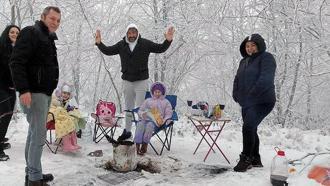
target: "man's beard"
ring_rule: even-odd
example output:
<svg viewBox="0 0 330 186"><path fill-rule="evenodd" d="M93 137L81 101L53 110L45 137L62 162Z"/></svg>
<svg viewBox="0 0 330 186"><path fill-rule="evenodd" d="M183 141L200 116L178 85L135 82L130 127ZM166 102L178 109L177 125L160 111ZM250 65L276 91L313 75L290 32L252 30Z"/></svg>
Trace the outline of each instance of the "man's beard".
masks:
<svg viewBox="0 0 330 186"><path fill-rule="evenodd" d="M137 37L128 37L128 41L130 42L134 42L135 41Z"/></svg>

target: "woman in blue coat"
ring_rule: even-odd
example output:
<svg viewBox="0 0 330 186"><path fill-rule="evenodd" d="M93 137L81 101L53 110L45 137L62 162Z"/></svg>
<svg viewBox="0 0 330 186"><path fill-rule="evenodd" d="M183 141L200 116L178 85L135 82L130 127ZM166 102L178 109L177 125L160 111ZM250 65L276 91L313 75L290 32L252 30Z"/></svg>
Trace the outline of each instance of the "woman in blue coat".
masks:
<svg viewBox="0 0 330 186"><path fill-rule="evenodd" d="M259 138L257 132L257 128L261 121L272 111L276 100L275 95L274 76L275 78L276 63L272 54L266 52L266 45L263 38L258 34L253 34L245 38L240 46L240 51L243 58L240 62L235 78L233 88L233 100L241 105L242 112L243 126L242 130L243 138L243 150L240 155L240 159L238 163L234 168L234 171L243 172L253 167L262 167L259 151Z"/></svg>

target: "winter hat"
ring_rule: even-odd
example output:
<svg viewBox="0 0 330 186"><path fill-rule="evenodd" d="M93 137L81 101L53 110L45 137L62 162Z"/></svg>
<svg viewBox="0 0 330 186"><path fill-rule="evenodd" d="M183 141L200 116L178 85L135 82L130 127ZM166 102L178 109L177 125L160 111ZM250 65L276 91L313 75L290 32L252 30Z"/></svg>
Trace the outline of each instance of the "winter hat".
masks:
<svg viewBox="0 0 330 186"><path fill-rule="evenodd" d="M154 82L156 83L152 84L151 89L151 94L153 95L155 90L160 90L162 93L162 95L165 95L166 91L166 89L165 85L160 82Z"/></svg>
<svg viewBox="0 0 330 186"><path fill-rule="evenodd" d="M128 31L130 28L133 28L137 30L138 32L138 28L136 24L132 23L128 25L126 29L126 35Z"/></svg>
<svg viewBox="0 0 330 186"><path fill-rule="evenodd" d="M69 85L65 84L64 84L61 89L62 92L66 92L71 93L71 87Z"/></svg>
<svg viewBox="0 0 330 186"><path fill-rule="evenodd" d="M134 24L132 23L128 25L126 29L125 39L126 43L128 43L130 50L131 51L133 51L137 43L139 36L138 27ZM130 42L128 39L127 34L129 30L130 29L133 28L137 30L138 34L136 39L134 40L136 41Z"/></svg>
<svg viewBox="0 0 330 186"><path fill-rule="evenodd" d="M246 37L243 41L240 46L240 52L243 58L244 57L248 56L248 54L246 52L245 46L247 42L253 42L257 45L258 51L258 53L264 52L266 49L266 45L263 37L259 34L256 33Z"/></svg>

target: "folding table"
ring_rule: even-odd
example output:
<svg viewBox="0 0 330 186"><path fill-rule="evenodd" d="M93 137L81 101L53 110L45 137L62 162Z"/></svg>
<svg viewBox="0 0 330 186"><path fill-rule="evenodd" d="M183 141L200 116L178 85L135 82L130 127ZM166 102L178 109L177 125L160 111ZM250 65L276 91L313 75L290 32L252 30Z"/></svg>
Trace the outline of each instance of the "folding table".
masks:
<svg viewBox="0 0 330 186"><path fill-rule="evenodd" d="M218 149L227 162L230 164L229 160L228 159L225 155L222 150L217 143L217 141L225 125L231 121L230 119L221 119L223 118L217 119L210 119L205 117L197 116L188 116L188 118L193 124L196 128L199 133L202 137L197 146L193 154L195 154L200 146L203 140L209 145L209 149L207 153L204 158L204 163L212 149L213 153L217 152L214 150ZM220 126L216 129L212 128L211 127L213 123L218 123L219 125ZM215 133L215 137L211 135Z"/></svg>

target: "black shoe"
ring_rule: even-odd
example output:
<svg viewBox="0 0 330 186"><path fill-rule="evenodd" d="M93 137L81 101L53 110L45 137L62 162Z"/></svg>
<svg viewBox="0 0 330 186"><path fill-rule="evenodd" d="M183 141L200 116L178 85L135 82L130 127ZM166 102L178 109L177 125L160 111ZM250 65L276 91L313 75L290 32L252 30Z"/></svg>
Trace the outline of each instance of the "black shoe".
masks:
<svg viewBox="0 0 330 186"><path fill-rule="evenodd" d="M11 148L11 144L9 143L0 143L2 149L5 150Z"/></svg>
<svg viewBox="0 0 330 186"><path fill-rule="evenodd" d="M0 161L6 161L10 159L8 155L6 155L2 150L0 153Z"/></svg>
<svg viewBox="0 0 330 186"><path fill-rule="evenodd" d="M258 156L256 156L252 157L251 162L252 166L255 167L263 167L263 165L261 161L260 155Z"/></svg>
<svg viewBox="0 0 330 186"><path fill-rule="evenodd" d="M239 172L243 172L247 171L247 170L252 168L251 159L251 158L243 154L240 154L240 159L237 165L234 167L234 171Z"/></svg>
<svg viewBox="0 0 330 186"><path fill-rule="evenodd" d="M4 137L6 138L2 139L4 140L0 142L0 143L4 143L9 141L9 138Z"/></svg>
<svg viewBox="0 0 330 186"><path fill-rule="evenodd" d="M42 180L39 181L41 181L47 183L45 182L50 182L54 180L54 176L51 174L44 174L41 176L43 176ZM26 175L25 178L25 186L28 186L29 180L28 179L28 175Z"/></svg>
<svg viewBox="0 0 330 186"><path fill-rule="evenodd" d="M127 132L125 128L121 136L118 137L117 141L120 142L118 141L123 141L128 139L131 138L132 134L131 132Z"/></svg>
<svg viewBox="0 0 330 186"><path fill-rule="evenodd" d="M50 185L46 183L46 182L42 180L32 181L28 180L27 184L28 182L27 186L48 186Z"/></svg>

